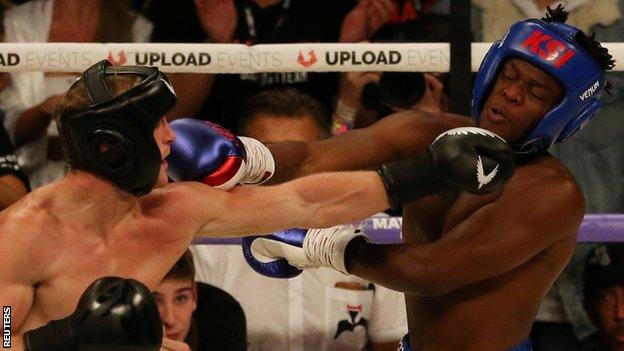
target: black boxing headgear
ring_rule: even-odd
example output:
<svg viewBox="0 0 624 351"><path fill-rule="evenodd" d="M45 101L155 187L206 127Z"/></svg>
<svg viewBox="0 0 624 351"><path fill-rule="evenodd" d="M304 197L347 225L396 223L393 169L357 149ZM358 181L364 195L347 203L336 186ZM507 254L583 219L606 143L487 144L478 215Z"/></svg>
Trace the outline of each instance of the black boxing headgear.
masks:
<svg viewBox="0 0 624 351"><path fill-rule="evenodd" d="M108 61L103 60L89 68L78 81L83 81L88 96L92 104L86 108L62 113L59 119L59 134L67 161L72 167L93 173L109 180L123 190L137 196L149 193L156 184L161 164L161 154L152 134L159 120L175 105L176 95L166 77L156 67L134 66L113 67ZM105 83L105 76L110 75L129 75L142 76L141 82L115 98Z"/></svg>

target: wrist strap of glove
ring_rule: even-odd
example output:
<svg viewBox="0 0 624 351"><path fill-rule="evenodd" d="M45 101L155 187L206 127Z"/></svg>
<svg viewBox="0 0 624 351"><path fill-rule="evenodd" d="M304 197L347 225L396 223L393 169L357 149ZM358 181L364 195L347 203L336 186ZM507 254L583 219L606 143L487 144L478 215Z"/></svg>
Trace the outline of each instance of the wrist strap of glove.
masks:
<svg viewBox="0 0 624 351"><path fill-rule="evenodd" d="M427 151L415 158L407 160L385 164L380 167L378 171L386 190L390 205L393 209L398 210L406 203L416 200L439 191L441 187L435 173L433 156Z"/></svg>
<svg viewBox="0 0 624 351"><path fill-rule="evenodd" d="M332 268L345 274L349 274L345 265L345 250L350 241L356 238L360 237L370 243L370 240L364 233L349 226L337 226L325 229L309 229L303 243L303 249L309 260L318 265Z"/></svg>
<svg viewBox="0 0 624 351"><path fill-rule="evenodd" d="M247 156L245 172L241 180L241 184L260 184L270 179L275 171L275 163L272 155L269 149L262 143L256 139L245 137L239 137L245 148Z"/></svg>
<svg viewBox="0 0 624 351"><path fill-rule="evenodd" d="M52 321L42 327L29 331L24 334L24 341L25 351L77 351L77 346L74 333L70 323L70 316L64 319Z"/></svg>

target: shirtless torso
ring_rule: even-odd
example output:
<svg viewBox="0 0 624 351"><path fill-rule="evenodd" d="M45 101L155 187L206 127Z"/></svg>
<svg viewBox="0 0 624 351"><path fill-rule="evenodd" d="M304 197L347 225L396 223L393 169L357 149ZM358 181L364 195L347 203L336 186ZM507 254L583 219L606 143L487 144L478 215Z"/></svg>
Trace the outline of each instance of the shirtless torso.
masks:
<svg viewBox="0 0 624 351"><path fill-rule="evenodd" d="M404 209L402 230L405 244L387 245L364 244L347 252L349 272L406 294L411 343L414 350L422 351L469 350L486 350L499 351L516 345L526 339L541 299L570 258L575 245L576 233L584 212L583 196L571 174L559 161L546 154L518 165L514 175L500 192L489 195L481 195L440 193L407 205ZM313 144L294 143L271 145L278 167L275 180L283 180L321 171L370 168L422 152L438 133L452 128L475 125L470 118L449 114L429 114L421 112L404 112L384 119L369 128L355 131Z"/></svg>
<svg viewBox="0 0 624 351"><path fill-rule="evenodd" d="M175 236L184 229L165 217L157 216L144 207L153 201L147 198L138 201L126 194L124 199L117 198L121 192L110 191L112 186L102 182L97 204L85 196L85 189L68 179L53 184L27 196L23 200L0 215L0 245L9 251L9 261L14 263L10 270L13 275L13 294L7 294L9 305L13 307L13 322L21 327L13 333L18 334L41 326L52 320L59 319L72 313L80 296L87 286L100 276L117 276L137 279L150 288L155 288L192 239L192 235ZM193 229L190 222L187 231L191 233Z"/></svg>
<svg viewBox="0 0 624 351"><path fill-rule="evenodd" d="M556 160L548 155L519 167L503 192L488 196L478 196L462 193L454 199L449 195L445 200L442 196L431 197L407 206L404 212L403 235L405 243L429 244L440 240L440 249L451 249L438 258L442 261L450 256L447 267L451 280L440 295L428 296L406 294L411 343L415 350L503 350L519 343L527 337L541 301L555 279L570 259L576 242L576 232L582 216L582 196L569 172ZM532 183L541 181L547 176L554 192L558 186L571 187L571 203L565 204L526 188ZM517 199L507 210L498 208L507 196ZM466 245L466 249L453 252L454 244ZM524 193L524 197L512 195L516 191ZM507 218L496 219L495 212ZM447 241L441 240L447 236L451 237ZM484 215L487 210L493 214Z"/></svg>
<svg viewBox="0 0 624 351"><path fill-rule="evenodd" d="M266 233L290 227L326 227L367 217L387 206L385 191L378 176L374 172L335 173L309 177L274 187L237 187L228 192L194 182L180 182L166 185L138 198L122 191L111 183L85 172L70 172L65 178L35 191L0 213L0 249L4 262L0 270L0 304L12 307L12 350L23 351L23 333L69 315L75 310L77 301L88 285L105 275L136 279L153 290L189 245L194 235L219 236L240 236L255 233ZM311 210L320 213L318 217L305 216ZM362 197L371 199L365 206L361 204ZM328 190L319 194L320 188Z"/></svg>

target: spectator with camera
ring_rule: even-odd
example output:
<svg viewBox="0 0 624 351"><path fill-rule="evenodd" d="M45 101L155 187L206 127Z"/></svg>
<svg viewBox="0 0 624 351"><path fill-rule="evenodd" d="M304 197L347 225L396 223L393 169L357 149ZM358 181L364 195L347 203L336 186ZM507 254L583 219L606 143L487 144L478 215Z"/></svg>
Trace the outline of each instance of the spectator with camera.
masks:
<svg viewBox="0 0 624 351"><path fill-rule="evenodd" d="M338 134L354 128L365 127L379 119L394 112L412 109L418 109L430 112L443 112L448 110L448 93L445 84L449 75L445 73L400 72L349 72L342 74L339 89L338 100L332 118L332 134ZM373 39L378 42L444 42L450 40L450 16L436 13L425 13L413 21L388 25Z"/></svg>

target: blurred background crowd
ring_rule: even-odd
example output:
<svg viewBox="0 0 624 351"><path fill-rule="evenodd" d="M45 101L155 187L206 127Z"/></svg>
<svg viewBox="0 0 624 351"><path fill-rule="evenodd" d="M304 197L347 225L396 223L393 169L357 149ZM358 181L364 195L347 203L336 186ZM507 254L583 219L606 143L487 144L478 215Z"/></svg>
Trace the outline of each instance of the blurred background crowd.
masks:
<svg viewBox="0 0 624 351"><path fill-rule="evenodd" d="M394 350L407 329L403 295L363 280L326 269L310 270L291 280L277 280L258 275L248 267L238 246L197 245L184 255L155 292L167 336L185 343L193 350ZM2 38L4 42L144 42L265 44L269 43L448 42L452 39L450 0L49 0L13 1L1 0ZM168 74L178 96L178 102L167 118L193 117L213 121L235 132L267 142L290 140L316 140L370 125L396 111L418 109L433 112L449 111L448 73L395 73L365 72L331 73L288 72L248 74ZM536 350L624 350L624 244L580 244L571 262L544 299L531 335ZM0 73L0 211L31 190L61 178L67 171L52 114L59 98L79 76L74 74L38 72ZM569 167L583 188L589 213L622 213L624 209L624 126L624 76L621 71L606 74L612 86L610 95L603 96L604 107L594 120L568 143L558 145L551 151ZM568 22L606 42L624 42L624 0L473 0L471 6L471 36L474 42L492 42L502 37L509 26L520 19L542 17L546 7L563 3L571 14ZM262 304L257 298L260 290L263 296Z"/></svg>

